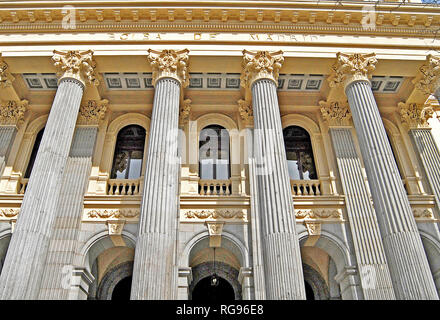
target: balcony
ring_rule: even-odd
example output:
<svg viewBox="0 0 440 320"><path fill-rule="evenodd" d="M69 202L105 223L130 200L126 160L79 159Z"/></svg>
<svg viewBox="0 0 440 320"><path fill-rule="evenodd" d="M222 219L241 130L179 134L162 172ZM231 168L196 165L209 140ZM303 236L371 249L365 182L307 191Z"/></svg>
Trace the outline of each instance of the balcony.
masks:
<svg viewBox="0 0 440 320"><path fill-rule="evenodd" d="M321 181L319 180L290 180L291 191L293 196L317 196L321 195Z"/></svg>
<svg viewBox="0 0 440 320"><path fill-rule="evenodd" d="M228 180L199 180L199 195L216 195L216 196L220 195L224 196L225 195L231 195L231 190L232 184L231 179L226 179Z"/></svg>
<svg viewBox="0 0 440 320"><path fill-rule="evenodd" d="M137 195L141 193L142 192L142 188L143 178L140 178L136 179L110 179L108 180L107 189L107 195Z"/></svg>

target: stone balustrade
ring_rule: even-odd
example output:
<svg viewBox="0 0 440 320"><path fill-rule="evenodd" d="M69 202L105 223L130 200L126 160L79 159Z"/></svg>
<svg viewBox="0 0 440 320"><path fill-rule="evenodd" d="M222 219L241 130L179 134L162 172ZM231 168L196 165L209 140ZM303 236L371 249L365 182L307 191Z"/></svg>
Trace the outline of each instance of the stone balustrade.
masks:
<svg viewBox="0 0 440 320"><path fill-rule="evenodd" d="M141 191L143 178L139 178L137 179L109 179L108 181L107 190L107 194L110 195L138 195Z"/></svg>
<svg viewBox="0 0 440 320"><path fill-rule="evenodd" d="M231 191L232 183L230 179L226 179L228 180L199 180L199 194L202 195L231 195Z"/></svg>
<svg viewBox="0 0 440 320"><path fill-rule="evenodd" d="M321 181L319 180L290 180L290 183L292 195L297 196L313 195L317 196L321 195Z"/></svg>

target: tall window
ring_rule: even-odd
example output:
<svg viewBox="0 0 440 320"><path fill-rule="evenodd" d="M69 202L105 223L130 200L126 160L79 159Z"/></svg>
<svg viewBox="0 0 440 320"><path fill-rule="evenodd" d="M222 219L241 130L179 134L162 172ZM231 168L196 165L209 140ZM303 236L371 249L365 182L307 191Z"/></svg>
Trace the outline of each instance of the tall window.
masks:
<svg viewBox="0 0 440 320"><path fill-rule="evenodd" d="M308 132L302 128L297 126L289 126L283 130L283 134L290 179L295 180L304 180L317 179L317 175L314 160L311 141Z"/></svg>
<svg viewBox="0 0 440 320"><path fill-rule="evenodd" d="M143 127L136 125L131 125L125 127L118 133L114 156L113 164L111 174L111 179L136 179L140 177L142 173L142 165L146 133Z"/></svg>
<svg viewBox="0 0 440 320"><path fill-rule="evenodd" d="M32 151L30 159L25 173L24 178L29 178L31 174L35 161L38 151L41 141L44 132L44 128L40 130L37 135L35 141Z"/></svg>
<svg viewBox="0 0 440 320"><path fill-rule="evenodd" d="M201 131L199 139L199 169L200 179L211 179L226 180L230 178L230 166L229 143L229 134L227 130L221 126L217 125L211 125L206 127Z"/></svg>

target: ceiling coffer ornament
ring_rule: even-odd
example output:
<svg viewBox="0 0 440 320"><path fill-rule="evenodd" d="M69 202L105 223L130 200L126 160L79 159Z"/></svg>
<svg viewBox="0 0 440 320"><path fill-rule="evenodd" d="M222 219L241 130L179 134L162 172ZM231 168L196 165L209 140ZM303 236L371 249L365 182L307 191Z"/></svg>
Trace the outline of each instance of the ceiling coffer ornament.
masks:
<svg viewBox="0 0 440 320"><path fill-rule="evenodd" d="M187 87L189 83L188 62L189 58L188 54L190 50L186 49L177 51L173 50L168 50L158 51L150 49L149 48L147 57L151 65L153 71L152 76L152 82L154 86L160 78L168 77L173 78L179 81L183 88Z"/></svg>
<svg viewBox="0 0 440 320"><path fill-rule="evenodd" d="M369 81L375 68L377 61L375 53L365 54L346 54L338 52L337 55L337 61L332 67L331 73L328 79L330 87L337 87L341 86L345 89L347 85L355 81L361 80L365 81Z"/></svg>
<svg viewBox="0 0 440 320"><path fill-rule="evenodd" d="M435 115L434 108L430 104L426 104L408 103L400 102L398 104L399 110L401 117L401 121L409 126L410 129L423 128L429 128L428 120Z"/></svg>
<svg viewBox="0 0 440 320"><path fill-rule="evenodd" d="M93 51L90 50L86 51L66 51L66 52L54 50L54 54L52 58L54 65L57 69L57 75L59 76L60 80L64 78L71 78L75 79L79 81L84 85L89 84L96 85L100 84L95 73L96 63L93 58Z"/></svg>
<svg viewBox="0 0 440 320"><path fill-rule="evenodd" d="M183 126L187 123L188 123L190 111L191 109L191 99L185 99L182 104L181 109L180 107L179 121L181 126Z"/></svg>
<svg viewBox="0 0 440 320"><path fill-rule="evenodd" d="M77 125L98 125L100 120L104 118L107 108L108 104L108 100L104 99L100 101L94 100L88 100L86 105L81 105L79 111Z"/></svg>
<svg viewBox="0 0 440 320"><path fill-rule="evenodd" d="M13 82L15 78L12 75L9 70L9 66L8 65L4 60L0 52L0 87L3 88L8 87L12 85L12 80Z"/></svg>
<svg viewBox="0 0 440 320"><path fill-rule="evenodd" d="M329 125L334 126L350 125L351 112L350 111L349 106L347 101L320 101L319 104L321 106L320 110L323 118Z"/></svg>
<svg viewBox="0 0 440 320"><path fill-rule="evenodd" d="M0 125L19 125L23 123L25 113L27 109L28 105L28 100L23 100L18 102L11 100L5 102L0 105Z"/></svg>
<svg viewBox="0 0 440 320"><path fill-rule="evenodd" d="M440 58L432 55L428 55L426 59L426 63L420 67L418 76L413 80L415 87L419 90L425 95L429 95L434 93L439 88L440 84Z"/></svg>
<svg viewBox="0 0 440 320"><path fill-rule="evenodd" d="M274 81L277 87L278 83L277 84L280 69L284 61L283 53L281 50L276 52L261 51L255 52L251 52L243 49L243 56L241 80L241 86L246 88L250 88L254 81L261 79L269 79Z"/></svg>

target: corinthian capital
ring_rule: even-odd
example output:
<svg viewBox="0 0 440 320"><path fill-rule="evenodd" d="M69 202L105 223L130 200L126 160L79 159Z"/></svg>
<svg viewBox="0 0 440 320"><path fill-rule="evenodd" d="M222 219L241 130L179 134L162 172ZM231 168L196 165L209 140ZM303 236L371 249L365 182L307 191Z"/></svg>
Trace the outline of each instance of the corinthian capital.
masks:
<svg viewBox="0 0 440 320"><path fill-rule="evenodd" d="M98 125L100 120L104 117L106 110L107 110L108 100L104 99L100 101L94 100L89 100L86 105L81 105L79 111L77 122L78 125L94 126Z"/></svg>
<svg viewBox="0 0 440 320"><path fill-rule="evenodd" d="M406 124L407 124L410 129L425 128L429 128L428 120L435 115L434 109L431 105L427 104L409 103L400 102L398 105L401 117L401 121Z"/></svg>
<svg viewBox="0 0 440 320"><path fill-rule="evenodd" d="M89 83L95 85L99 84L95 73L96 63L93 59L93 51L90 50L86 51L68 51L64 52L55 50L52 59L57 70L57 74L60 78L60 80L64 78L71 78L75 79L79 81L84 85Z"/></svg>
<svg viewBox="0 0 440 320"><path fill-rule="evenodd" d="M13 80L15 79L11 74L9 70L9 66L7 64L3 59L0 53L0 87L4 88L10 86L11 86Z"/></svg>
<svg viewBox="0 0 440 320"><path fill-rule="evenodd" d="M24 116L28 106L28 100L15 101L11 100L0 105L0 125L19 125L23 122Z"/></svg>
<svg viewBox="0 0 440 320"><path fill-rule="evenodd" d="M284 60L283 53L281 50L276 52L261 51L255 52L251 52L243 49L243 60L242 65L241 86L246 88L250 88L254 81L261 79L268 79L273 80L277 86L277 83L280 69Z"/></svg>
<svg viewBox="0 0 440 320"><path fill-rule="evenodd" d="M147 57L150 63L153 70L152 80L153 86L161 78L167 77L176 79L180 82L183 88L189 84L188 63L189 55L188 57L189 50L187 49L177 51L173 50L156 51L149 48Z"/></svg>
<svg viewBox="0 0 440 320"><path fill-rule="evenodd" d="M374 71L377 60L374 53L368 54L351 54L337 53L337 62L332 66L332 70L330 75L328 79L330 87L343 86L344 90L347 85L355 81L362 80L369 81L372 72Z"/></svg>
<svg viewBox="0 0 440 320"><path fill-rule="evenodd" d="M320 101L319 103L321 107L321 113L324 120L331 126L346 126L350 125L350 121L351 115L349 108L348 101Z"/></svg>
<svg viewBox="0 0 440 320"><path fill-rule="evenodd" d="M426 63L421 67L420 67L418 76L413 80L413 82L418 90L422 91L424 95L429 95L434 93L440 85L440 58L432 56L433 55L428 55L426 59Z"/></svg>

